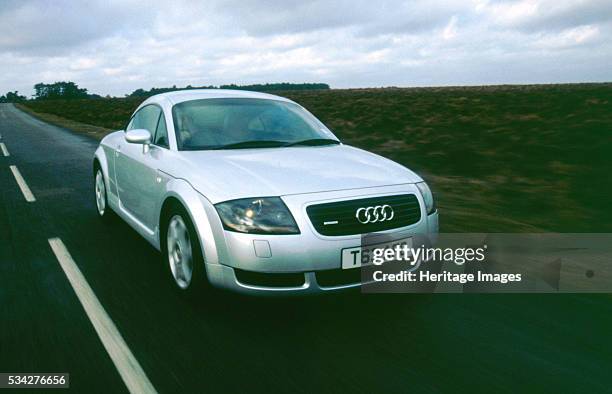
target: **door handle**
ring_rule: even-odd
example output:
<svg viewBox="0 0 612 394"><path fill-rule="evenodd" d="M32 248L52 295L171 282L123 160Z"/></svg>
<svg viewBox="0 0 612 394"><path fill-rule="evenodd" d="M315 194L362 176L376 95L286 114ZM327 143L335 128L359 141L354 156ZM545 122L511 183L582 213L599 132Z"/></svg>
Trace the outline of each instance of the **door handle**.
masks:
<svg viewBox="0 0 612 394"><path fill-rule="evenodd" d="M115 156L118 157L119 157L121 149L121 146L117 146L116 150L115 151Z"/></svg>

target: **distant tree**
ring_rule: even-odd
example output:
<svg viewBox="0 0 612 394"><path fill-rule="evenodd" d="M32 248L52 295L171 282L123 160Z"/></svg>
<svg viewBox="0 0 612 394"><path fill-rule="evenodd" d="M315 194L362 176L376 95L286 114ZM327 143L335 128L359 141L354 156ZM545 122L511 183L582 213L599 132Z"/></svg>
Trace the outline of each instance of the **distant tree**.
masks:
<svg viewBox="0 0 612 394"><path fill-rule="evenodd" d="M177 91L189 89L194 89L190 86L183 88L177 88L175 84L172 88L156 88L154 87L149 90L137 89L130 94L126 97L147 97L159 94L173 91ZM213 86L204 86L198 88L211 88L209 89L216 88Z"/></svg>
<svg viewBox="0 0 612 394"><path fill-rule="evenodd" d="M87 89L78 87L78 85L73 82L56 82L52 84L39 83L34 86L36 99L70 99L87 98L91 96L87 94Z"/></svg>
<svg viewBox="0 0 612 394"><path fill-rule="evenodd" d="M141 88L138 89L134 91L130 94L127 96L136 97L141 97L146 96L147 92Z"/></svg>
<svg viewBox="0 0 612 394"><path fill-rule="evenodd" d="M25 101L26 97L18 94L18 90L13 92L9 92L5 94L7 95L0 96L0 102L4 102L4 103L8 102L12 103Z"/></svg>

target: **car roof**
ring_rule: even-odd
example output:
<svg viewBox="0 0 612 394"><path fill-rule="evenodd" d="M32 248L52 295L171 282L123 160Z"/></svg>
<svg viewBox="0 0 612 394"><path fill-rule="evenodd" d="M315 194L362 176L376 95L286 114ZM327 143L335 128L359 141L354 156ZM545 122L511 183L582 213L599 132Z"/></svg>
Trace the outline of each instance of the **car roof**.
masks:
<svg viewBox="0 0 612 394"><path fill-rule="evenodd" d="M291 100L278 96L264 93L241 90L219 89L189 89L158 94L150 97L143 102L139 107L141 107L147 104L158 103L167 100L172 104L176 104L187 101L203 99L236 98L251 98L275 100L288 102L292 102Z"/></svg>

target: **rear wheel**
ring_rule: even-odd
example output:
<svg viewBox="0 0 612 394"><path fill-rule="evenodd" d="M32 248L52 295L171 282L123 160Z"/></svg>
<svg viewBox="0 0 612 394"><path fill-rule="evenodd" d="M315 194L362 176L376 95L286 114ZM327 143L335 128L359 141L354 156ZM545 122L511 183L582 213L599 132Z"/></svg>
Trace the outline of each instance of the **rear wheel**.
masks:
<svg viewBox="0 0 612 394"><path fill-rule="evenodd" d="M105 220L109 220L113 215L113 213L108 204L106 185L105 183L104 176L101 169L97 168L95 172L95 180L94 185L95 199L97 211L99 217Z"/></svg>
<svg viewBox="0 0 612 394"><path fill-rule="evenodd" d="M175 284L180 291L189 294L194 294L206 287L206 280L204 266L204 262L197 234L193 225L186 211L182 207L178 206L171 209L167 217L165 231L165 239L162 237L162 252L170 273Z"/></svg>

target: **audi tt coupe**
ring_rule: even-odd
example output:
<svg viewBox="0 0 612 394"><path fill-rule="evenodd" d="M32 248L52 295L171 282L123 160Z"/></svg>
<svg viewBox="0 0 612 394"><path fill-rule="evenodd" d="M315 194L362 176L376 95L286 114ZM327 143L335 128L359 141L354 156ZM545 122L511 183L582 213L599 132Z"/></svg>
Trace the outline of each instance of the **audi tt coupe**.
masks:
<svg viewBox="0 0 612 394"><path fill-rule="evenodd" d="M111 133L102 140L93 160L95 199L98 215L105 220L117 214L161 252L176 288L188 294L208 285L251 294L304 294L345 289L361 285L360 266L369 263L362 240L385 236L385 242L402 242L416 235L434 236L438 231L438 214L432 193L426 183L412 171L383 157L344 144L321 122L300 105L288 99L263 93L225 90L187 90L151 96L137 108L124 130Z"/></svg>

